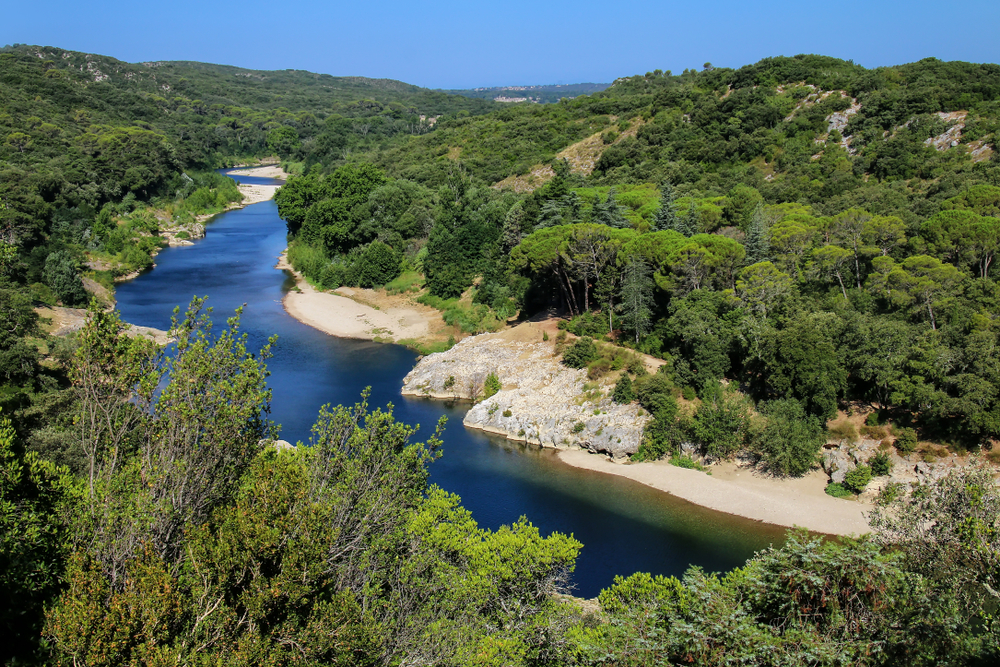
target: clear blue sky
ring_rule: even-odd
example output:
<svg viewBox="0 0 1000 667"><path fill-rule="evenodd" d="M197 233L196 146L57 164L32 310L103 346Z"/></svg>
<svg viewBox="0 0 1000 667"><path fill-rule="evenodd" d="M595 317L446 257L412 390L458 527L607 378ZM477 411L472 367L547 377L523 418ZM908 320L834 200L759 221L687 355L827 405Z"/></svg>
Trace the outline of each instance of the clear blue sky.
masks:
<svg viewBox="0 0 1000 667"><path fill-rule="evenodd" d="M1000 62L1000 0L970 0L963 3L862 1L773 3L721 0L591 2L579 1L423 2L342 2L335 0L251 1L231 3L183 0L164 2L6 0L0 24L0 44L38 44L107 55L131 62L155 60L193 60L261 69L301 69L332 74L391 78L433 88L612 81L617 77L661 69L677 72L705 64L736 67L770 56L815 53L849 59L868 67L905 63L926 57L977 62Z"/></svg>

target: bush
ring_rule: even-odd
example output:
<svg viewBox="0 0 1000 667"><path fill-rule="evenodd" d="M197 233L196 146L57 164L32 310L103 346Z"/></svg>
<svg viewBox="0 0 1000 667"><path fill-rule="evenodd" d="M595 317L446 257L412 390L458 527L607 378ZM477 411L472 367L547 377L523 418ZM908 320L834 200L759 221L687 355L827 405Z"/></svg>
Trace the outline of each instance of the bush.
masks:
<svg viewBox="0 0 1000 667"><path fill-rule="evenodd" d="M670 464L680 468L697 470L702 471L707 471L706 467L693 459L690 455L686 454L682 455L676 454L669 459Z"/></svg>
<svg viewBox="0 0 1000 667"><path fill-rule="evenodd" d="M87 294L83 286L82 279L76 267L76 263L68 253L63 251L57 251L52 253L46 258L44 272L45 281L65 306L78 306L85 305L87 301Z"/></svg>
<svg viewBox="0 0 1000 667"><path fill-rule="evenodd" d="M686 425L677 420L678 409L676 401L671 395L665 395L659 403L659 409L653 413L653 419L648 422L643 432L643 438L638 450L632 459L638 461L644 461L657 460L668 454L676 453L681 443L685 441L687 437Z"/></svg>
<svg viewBox="0 0 1000 667"><path fill-rule="evenodd" d="M699 407L694 416L692 424L692 435L705 453L717 458L729 458L745 445L749 423L749 408L739 396L727 395L718 385L714 389L708 390L705 400Z"/></svg>
<svg viewBox="0 0 1000 667"><path fill-rule="evenodd" d="M826 494L836 498L848 498L853 496L854 494L839 483L831 483L826 486L825 491Z"/></svg>
<svg viewBox="0 0 1000 667"><path fill-rule="evenodd" d="M829 432L830 438L850 443L857 442L859 434L856 426L851 422L846 420L829 426Z"/></svg>
<svg viewBox="0 0 1000 667"><path fill-rule="evenodd" d="M490 372L487 376L484 383L484 399L489 398L497 393L502 389L502 385L495 372Z"/></svg>
<svg viewBox="0 0 1000 667"><path fill-rule="evenodd" d="M613 368L613 364L611 360L600 358L593 361L588 364L588 379L592 380L596 380L608 374Z"/></svg>
<svg viewBox="0 0 1000 667"><path fill-rule="evenodd" d="M766 419L763 426L758 428L751 438L751 447L758 455L764 468L775 474L785 476L800 476L810 470L817 460L817 455L826 439L826 434L818 419L812 415L808 415L800 403L793 399L780 399L767 402L761 408L761 412Z"/></svg>
<svg viewBox="0 0 1000 667"><path fill-rule="evenodd" d="M586 366L591 362L599 358L599 353L596 345L590 337L585 336L578 340L564 352L562 362L566 365L573 368L582 368Z"/></svg>
<svg viewBox="0 0 1000 667"><path fill-rule="evenodd" d="M582 422L577 421L574 425L572 429L573 434L578 434L584 430L585 426Z"/></svg>
<svg viewBox="0 0 1000 667"><path fill-rule="evenodd" d="M890 474L893 466L890 457L884 452L879 452L873 456L868 460L868 464L874 476L882 476Z"/></svg>
<svg viewBox="0 0 1000 667"><path fill-rule="evenodd" d="M868 465L862 464L856 467L847 473L843 485L847 488L855 493L862 493L872 478L872 470Z"/></svg>
<svg viewBox="0 0 1000 667"><path fill-rule="evenodd" d="M401 272L401 263L402 257L400 253L381 241L375 240L366 246L361 255L356 268L358 286L367 288L384 285L399 276Z"/></svg>
<svg viewBox="0 0 1000 667"><path fill-rule="evenodd" d="M634 381L633 386L636 396L643 408L655 415L665 408L671 409L676 413L677 405L674 396L674 387L666 375L655 374L638 378Z"/></svg>
<svg viewBox="0 0 1000 667"><path fill-rule="evenodd" d="M902 428L897 435L895 446L898 451L902 454L907 455L911 453L915 450L918 441L916 431L912 428Z"/></svg>
<svg viewBox="0 0 1000 667"><path fill-rule="evenodd" d="M631 380L627 373L622 373L613 391L612 397L615 402L621 404L627 404L635 400L635 394Z"/></svg>

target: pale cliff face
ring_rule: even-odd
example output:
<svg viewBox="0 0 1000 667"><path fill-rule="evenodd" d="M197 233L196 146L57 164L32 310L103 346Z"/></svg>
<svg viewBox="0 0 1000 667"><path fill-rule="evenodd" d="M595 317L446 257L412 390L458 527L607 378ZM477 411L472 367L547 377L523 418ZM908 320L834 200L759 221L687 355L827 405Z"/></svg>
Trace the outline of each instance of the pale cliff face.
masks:
<svg viewBox="0 0 1000 667"><path fill-rule="evenodd" d="M580 448L608 454L615 458L624 458L636 452L641 441L643 427L649 418L637 404L619 405L609 399L611 387L604 385L585 391L586 371L567 368L552 356L551 346L541 343L517 342L486 334L465 339L450 350L423 358L404 380L403 394L449 399L471 399L481 397L486 379L491 372L496 374L503 386L501 391L474 406L465 416L464 425L504 435L508 438L556 448Z"/></svg>

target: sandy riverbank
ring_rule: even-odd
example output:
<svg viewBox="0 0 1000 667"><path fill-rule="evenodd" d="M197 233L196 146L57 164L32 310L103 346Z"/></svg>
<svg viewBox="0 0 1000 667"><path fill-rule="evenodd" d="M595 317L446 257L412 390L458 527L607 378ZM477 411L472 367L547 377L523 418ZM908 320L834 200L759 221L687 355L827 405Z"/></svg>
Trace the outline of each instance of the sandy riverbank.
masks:
<svg viewBox="0 0 1000 667"><path fill-rule="evenodd" d="M622 476L704 507L754 520L786 527L800 526L816 532L835 535L863 534L870 531L864 514L871 508L856 501L833 498L825 494L826 475L818 470L802 478L785 480L765 477L731 463L713 466L711 476L699 471L680 468L663 461L626 464L613 463L605 457L580 450L568 450L559 452L559 459L575 467Z"/></svg>
<svg viewBox="0 0 1000 667"><path fill-rule="evenodd" d="M432 309L423 310L406 307L373 307L349 298L364 290L340 288L339 293L318 291L294 271L283 254L275 268L291 271L296 276L298 291L288 291L283 300L284 309L294 318L325 333L340 337L392 342L409 339L414 340L426 339L441 323L440 314Z"/></svg>
<svg viewBox="0 0 1000 667"><path fill-rule="evenodd" d="M265 165L254 167L247 167L229 171L229 175L234 176L250 176L266 178L272 178L282 180L287 180L288 174L278 165Z"/></svg>
<svg viewBox="0 0 1000 667"><path fill-rule="evenodd" d="M269 200L273 198L280 185L247 184L239 183L238 188L245 198L238 206L247 206ZM281 180L286 180L288 176L279 166L272 165L258 167L246 168L228 172L231 177L236 177L237 182L239 176L248 176L264 178L271 178Z"/></svg>

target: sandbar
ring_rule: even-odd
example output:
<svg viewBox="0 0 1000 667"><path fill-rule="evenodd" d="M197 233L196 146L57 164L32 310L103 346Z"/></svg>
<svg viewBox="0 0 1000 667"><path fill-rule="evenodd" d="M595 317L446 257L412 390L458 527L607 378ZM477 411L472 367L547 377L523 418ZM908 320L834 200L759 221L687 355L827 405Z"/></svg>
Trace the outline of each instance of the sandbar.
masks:
<svg viewBox="0 0 1000 667"><path fill-rule="evenodd" d="M868 505L852 500L834 498L825 494L826 475L817 470L801 478L779 479L764 476L752 470L729 463L713 466L711 475L695 470L681 468L664 461L622 464L612 462L605 457L580 450L559 451L559 459L570 466L621 476L662 491L707 508L766 523L787 527L800 526L815 532L831 535L859 535L871 532L865 514L871 509Z"/></svg>
<svg viewBox="0 0 1000 667"><path fill-rule="evenodd" d="M283 299L284 309L294 318L325 333L339 337L393 342L405 339L421 339L429 335L432 316L415 309L405 308L394 308L378 309L351 299L347 295L317 290L293 270L283 254L280 258L276 268L287 270L295 274L298 290L289 291ZM355 292L349 288L339 288L348 295Z"/></svg>

